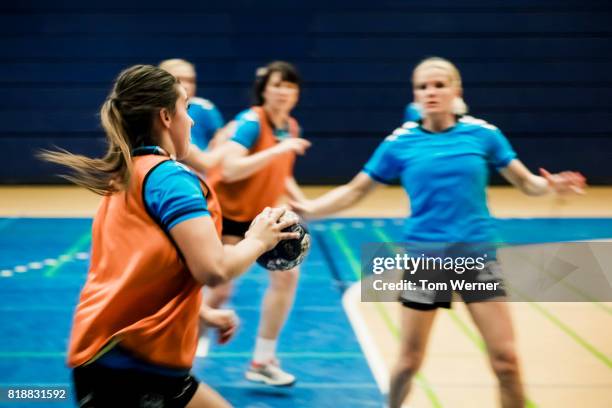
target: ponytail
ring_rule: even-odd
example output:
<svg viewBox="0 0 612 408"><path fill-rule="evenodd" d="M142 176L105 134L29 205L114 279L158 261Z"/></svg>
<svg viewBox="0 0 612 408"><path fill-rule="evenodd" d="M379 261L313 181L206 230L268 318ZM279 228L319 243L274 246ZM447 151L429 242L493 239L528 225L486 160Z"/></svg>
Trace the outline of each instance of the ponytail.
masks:
<svg viewBox="0 0 612 408"><path fill-rule="evenodd" d="M43 150L37 155L43 160L68 167L70 173L62 177L97 194L107 195L127 188L132 172L132 162L131 151L137 146L156 143L152 134L153 117L164 107L174 114L178 93L176 88L177 80L164 70L152 66L136 65L122 72L117 79L113 90L102 106L100 112L100 119L106 135L108 145L105 155L101 158L92 158L82 155L73 154L63 149L55 151Z"/></svg>

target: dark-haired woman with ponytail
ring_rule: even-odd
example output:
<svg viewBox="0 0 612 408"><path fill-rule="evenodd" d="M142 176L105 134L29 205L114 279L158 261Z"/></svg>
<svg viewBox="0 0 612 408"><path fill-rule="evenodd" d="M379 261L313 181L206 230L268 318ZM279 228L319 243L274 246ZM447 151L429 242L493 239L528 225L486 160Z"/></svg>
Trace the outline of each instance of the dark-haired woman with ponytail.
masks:
<svg viewBox="0 0 612 408"><path fill-rule="evenodd" d="M93 224L91 265L75 312L67 362L73 369L74 390L80 407L158 406L169 407L229 407L228 403L212 389L198 382L190 373L196 349L202 285L214 286L227 282L244 272L261 254L275 246L282 239L293 238L295 234L282 233L283 223L277 223L284 210L267 208L258 215L241 242L234 246L223 245L220 239L221 215L214 192L190 169L176 161L187 155L192 121L187 112L187 94L174 77L165 71L152 66L132 66L120 74L101 110L101 118L108 142L108 150L102 158L92 158L61 152L42 152L41 158L67 167L72 171L66 178L103 196ZM221 328L222 334L231 335L236 322L228 322Z"/></svg>
<svg viewBox="0 0 612 408"><path fill-rule="evenodd" d="M276 61L258 70L253 88L254 105L236 116L236 129L230 140L220 147L224 157L221 166L208 174L208 179L218 194L223 212L223 243L232 244L242 241L251 222L259 211L267 206L276 206L284 194L295 200L305 199L293 176L293 166L296 154L302 155L311 144L300 136L300 130L296 120L290 114L298 101L301 82L299 75L294 66L286 62ZM295 377L281 369L276 354L277 339L293 304L299 272L296 268L289 271L269 271L270 283L264 297L260 322L252 362L246 374L248 380L276 386L289 386L295 382ZM229 296L231 288L230 284L213 289L206 300L211 307L219 307Z"/></svg>

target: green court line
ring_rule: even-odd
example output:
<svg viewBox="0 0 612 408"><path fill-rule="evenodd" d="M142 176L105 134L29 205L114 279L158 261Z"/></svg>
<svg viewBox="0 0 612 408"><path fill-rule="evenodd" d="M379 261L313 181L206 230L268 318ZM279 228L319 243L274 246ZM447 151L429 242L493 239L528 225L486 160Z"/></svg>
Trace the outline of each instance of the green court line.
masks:
<svg viewBox="0 0 612 408"><path fill-rule="evenodd" d="M331 228L331 234L336 242L339 246L344 256L349 262L351 270L357 282L360 282L360 265L342 233L336 228ZM439 398L431 385L423 374L417 373L415 376L415 381L425 393L431 404L435 408L443 408ZM387 328L395 339L399 340L400 336L399 329L393 324L392 320L386 311L379 303L375 303L376 309L381 316Z"/></svg>
<svg viewBox="0 0 612 408"><path fill-rule="evenodd" d="M487 354L486 345L484 341L480 335L476 332L472 330L458 314L452 309L448 309L447 312L448 314L454 322L461 330L483 353Z"/></svg>
<svg viewBox="0 0 612 408"><path fill-rule="evenodd" d="M440 399L438 397L424 375L419 372L415 375L415 380L417 383L423 390L426 394L432 405L437 408L441 408L442 406ZM388 329L392 334L396 341L400 342L400 331L398 327L394 324L387 311L382 306L379 302L375 302L374 305L376 309L379 313L383 319L383 321Z"/></svg>
<svg viewBox="0 0 612 408"><path fill-rule="evenodd" d="M481 336L477 333L472 330L465 322L454 310L450 309L446 309L452 320L459 328L476 346L478 348L486 354L486 346ZM394 242L391 237L379 228L375 226L374 232L377 236L383 242Z"/></svg>
<svg viewBox="0 0 612 408"><path fill-rule="evenodd" d="M583 338L576 332L541 305L528 298L524 295L520 293L514 288L509 288L512 290L524 299L526 300L529 305L537 310L551 322L568 335L586 350L610 368L612 368L612 361L602 352ZM374 228L374 232L385 242L394 242L385 233L378 228ZM462 323L459 325L465 333L465 330L470 331L469 327ZM462 320L455 314L456 320L451 313L451 316L457 324ZM480 337L478 343L475 343L480 347L485 345ZM476 334L468 336L473 340ZM529 400L528 403L532 403Z"/></svg>
<svg viewBox="0 0 612 408"><path fill-rule="evenodd" d="M537 310L551 322L564 332L577 343L599 360L604 363L607 367L612 369L612 360L608 357L596 347L583 338L575 331L563 322L540 304L530 299L525 295L521 293L517 290L513 289L514 292L527 301L530 306Z"/></svg>
<svg viewBox="0 0 612 408"><path fill-rule="evenodd" d="M466 337L470 339L475 346L483 353L488 356L485 342L479 334L471 329L459 315L453 309L445 309L447 313L451 318L451 319L456 325L462 331ZM378 227L374 227L374 232L382 242L394 242L391 237ZM527 398L526 404L526 408L537 408L538 406L535 402Z"/></svg>
<svg viewBox="0 0 612 408"><path fill-rule="evenodd" d="M71 258L75 253L82 251L83 248L90 243L91 239L91 233L92 232L88 231L79 238L63 255L67 255ZM58 263L52 266L44 272L44 276L49 278L53 277L68 260L63 261L59 259Z"/></svg>
<svg viewBox="0 0 612 408"><path fill-rule="evenodd" d="M458 314L454 310L450 309L446 311L455 323L464 333L483 353L488 354L486 349L486 345L481 336L476 332L470 329L470 328ZM526 404L525 408L537 408L538 406L535 402L527 398Z"/></svg>
<svg viewBox="0 0 612 408"><path fill-rule="evenodd" d="M582 297L589 302L595 306L608 314L612 315L612 308L594 299L593 297L571 284L563 281L558 282L566 288L571 291ZM550 276L552 276L549 272L545 272Z"/></svg>
<svg viewBox="0 0 612 408"><path fill-rule="evenodd" d="M537 310L551 322L573 339L586 350L610 368L612 368L612 361L601 351L591 344L558 318L541 305L524 295L514 288L510 287L509 289L523 298L531 306ZM384 239L387 242L392 242L388 236L377 228L375 230L379 237Z"/></svg>
<svg viewBox="0 0 612 408"><path fill-rule="evenodd" d="M562 280L557 282L567 289L581 297L600 309L609 314L612 315L612 309L606 305L596 300L591 296L568 282ZM551 278L556 279L549 271L545 270L540 266L531 261L528 257L524 256L521 259L528 263L532 266L537 268L539 271L543 272Z"/></svg>
<svg viewBox="0 0 612 408"><path fill-rule="evenodd" d="M361 280L360 271L361 270L360 263L356 259L351 249L346 240L340 231L336 228L330 228L331 234L343 253L346 259L348 259L350 266L354 278L357 282Z"/></svg>

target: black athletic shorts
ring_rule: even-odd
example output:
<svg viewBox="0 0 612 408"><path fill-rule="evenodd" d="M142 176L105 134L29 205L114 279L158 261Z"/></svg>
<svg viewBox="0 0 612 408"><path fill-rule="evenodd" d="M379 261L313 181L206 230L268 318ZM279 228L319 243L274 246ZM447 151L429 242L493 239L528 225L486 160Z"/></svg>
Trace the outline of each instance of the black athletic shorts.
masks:
<svg viewBox="0 0 612 408"><path fill-rule="evenodd" d="M252 221L248 221L244 222L232 220L228 218L223 217L222 222L223 228L223 232L222 230L223 235L229 235L236 236L244 238L246 232L249 228Z"/></svg>
<svg viewBox="0 0 612 408"><path fill-rule="evenodd" d="M506 296L501 269L494 252L489 253L491 257L482 268L462 269L461 274L453 270L439 270L422 268L413 273L404 270L403 280L414 282L416 289L403 291L399 298L403 306L414 309L427 311L439 308L451 308L451 303L454 293L458 294L465 303L481 302L490 301L497 298L502 298ZM466 251L466 245L451 248L445 250L443 254L436 254L445 257L449 256L456 259ZM428 286L423 287L422 280L426 280Z"/></svg>
<svg viewBox="0 0 612 408"><path fill-rule="evenodd" d="M79 407L90 408L131 407L141 407L172 408L185 407L193 397L197 390L199 383L196 378L189 374L176 376L156 374L135 370L109 368L93 363L89 365L74 368L72 372L76 400Z"/></svg>

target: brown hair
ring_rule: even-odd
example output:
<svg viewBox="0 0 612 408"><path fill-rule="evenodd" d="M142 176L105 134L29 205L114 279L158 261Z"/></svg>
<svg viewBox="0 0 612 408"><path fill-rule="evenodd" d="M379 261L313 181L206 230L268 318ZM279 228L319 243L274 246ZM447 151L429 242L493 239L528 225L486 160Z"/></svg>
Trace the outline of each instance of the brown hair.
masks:
<svg viewBox="0 0 612 408"><path fill-rule="evenodd" d="M256 78L253 87L253 102L255 106L262 106L264 103L263 93L272 73L279 72L281 76L281 80L296 84L301 89L301 77L295 66L290 63L283 61L274 61L263 67L258 68L256 72Z"/></svg>
<svg viewBox="0 0 612 408"><path fill-rule="evenodd" d="M176 78L164 70L150 65L135 65L121 72L115 81L113 88L100 110L101 122L105 132L108 144L106 154L101 158L91 158L86 156L73 154L63 149L56 151L43 150L39 155L41 159L68 167L72 174L61 176L100 195L109 194L126 188L131 175L132 159L131 152L134 147L158 144L152 133L153 119L163 107L174 115L178 92Z"/></svg>

